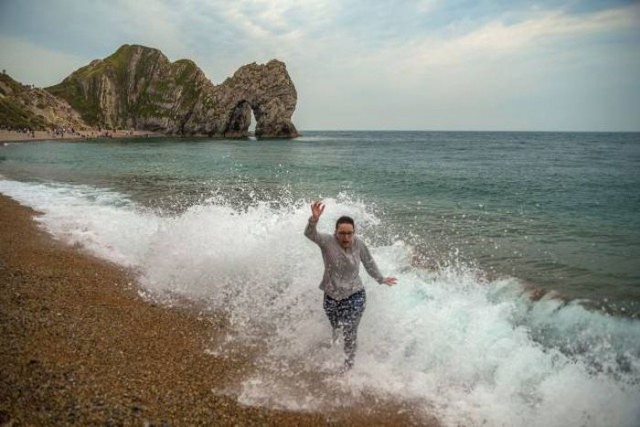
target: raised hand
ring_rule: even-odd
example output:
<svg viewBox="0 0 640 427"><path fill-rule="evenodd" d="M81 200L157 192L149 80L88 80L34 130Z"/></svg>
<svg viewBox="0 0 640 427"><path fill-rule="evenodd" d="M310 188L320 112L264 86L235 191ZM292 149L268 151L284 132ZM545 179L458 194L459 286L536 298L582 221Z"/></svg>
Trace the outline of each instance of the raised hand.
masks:
<svg viewBox="0 0 640 427"><path fill-rule="evenodd" d="M325 205L318 201L316 201L311 204L312 218L313 222L317 222L322 214L325 208Z"/></svg>

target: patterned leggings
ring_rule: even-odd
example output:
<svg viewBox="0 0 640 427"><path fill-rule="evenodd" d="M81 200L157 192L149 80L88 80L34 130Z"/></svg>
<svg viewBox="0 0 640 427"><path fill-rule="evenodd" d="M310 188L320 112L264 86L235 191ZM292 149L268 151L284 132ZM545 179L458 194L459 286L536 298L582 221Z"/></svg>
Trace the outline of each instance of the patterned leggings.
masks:
<svg viewBox="0 0 640 427"><path fill-rule="evenodd" d="M336 300L325 294L323 305L325 311L333 329L334 337L337 336L338 329L342 328L344 339L344 349L346 356L345 364L349 368L353 366L357 344L357 329L366 305L366 295L363 289L342 300Z"/></svg>

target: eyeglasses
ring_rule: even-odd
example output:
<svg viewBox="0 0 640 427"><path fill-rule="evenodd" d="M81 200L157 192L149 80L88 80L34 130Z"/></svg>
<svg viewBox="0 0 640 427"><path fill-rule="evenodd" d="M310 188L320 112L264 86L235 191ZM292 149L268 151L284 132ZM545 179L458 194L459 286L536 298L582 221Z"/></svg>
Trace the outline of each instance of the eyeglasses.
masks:
<svg viewBox="0 0 640 427"><path fill-rule="evenodd" d="M353 231L349 231L345 232L346 231L341 231L336 233L341 236L351 236L355 233Z"/></svg>

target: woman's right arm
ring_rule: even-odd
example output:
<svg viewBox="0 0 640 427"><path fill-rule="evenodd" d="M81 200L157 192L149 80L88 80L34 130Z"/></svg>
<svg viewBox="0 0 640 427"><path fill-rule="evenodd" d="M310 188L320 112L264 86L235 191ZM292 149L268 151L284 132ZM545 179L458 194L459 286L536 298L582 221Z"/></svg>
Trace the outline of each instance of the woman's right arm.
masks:
<svg viewBox="0 0 640 427"><path fill-rule="evenodd" d="M316 225L318 221L324 210L325 206L321 202L317 202L317 201L312 203L311 207L312 215L309 220L304 232L305 236L317 244L321 244L321 235L317 232Z"/></svg>

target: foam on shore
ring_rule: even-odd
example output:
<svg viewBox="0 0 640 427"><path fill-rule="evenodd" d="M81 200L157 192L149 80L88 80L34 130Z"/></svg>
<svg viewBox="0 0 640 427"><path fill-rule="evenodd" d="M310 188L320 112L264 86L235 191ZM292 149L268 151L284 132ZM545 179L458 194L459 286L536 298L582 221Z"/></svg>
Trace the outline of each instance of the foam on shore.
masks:
<svg viewBox="0 0 640 427"><path fill-rule="evenodd" d="M360 330L358 358L354 370L344 378L332 375L341 362L340 349L324 347L330 336L317 286L323 270L318 249L301 235L308 217L308 200L294 200L284 203L256 203L239 210L219 198L189 208L179 214L166 214L141 207L119 193L86 186L31 184L2 180L0 191L44 213L38 220L53 235L69 243L78 244L100 257L136 269L145 296L171 304L176 297L191 299L230 316L229 335L210 344L207 353L221 357L245 346L258 345L262 353L256 372L235 386L242 403L298 410L323 410L346 404L367 401L371 395L401 399L438 414L447 425L634 425L640 416L640 325L638 320L613 317L585 309L578 301L566 302L547 297L533 302L517 278L485 279L483 273L453 261L434 272L412 265L412 247L399 240L389 245L370 245L383 273L399 278L399 285L391 289L367 280L368 302ZM375 241L382 224L366 204L352 200L329 200L320 228L327 232L337 216L348 212L357 218L365 240Z"/></svg>

